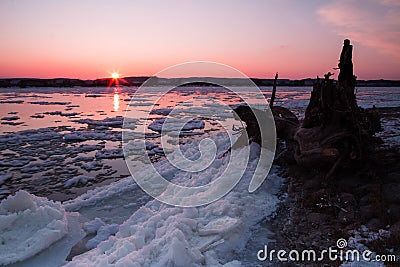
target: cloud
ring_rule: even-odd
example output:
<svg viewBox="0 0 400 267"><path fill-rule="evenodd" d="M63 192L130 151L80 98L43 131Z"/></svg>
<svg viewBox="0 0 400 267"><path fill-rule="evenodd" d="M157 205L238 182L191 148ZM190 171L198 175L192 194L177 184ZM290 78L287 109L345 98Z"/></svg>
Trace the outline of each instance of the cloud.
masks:
<svg viewBox="0 0 400 267"><path fill-rule="evenodd" d="M356 1L357 0L348 1L340 0L324 6L317 10L317 14L321 17L323 21L334 26L335 32L340 36L345 37L376 49L381 53L393 56L400 57L400 1L396 0L372 0Z"/></svg>

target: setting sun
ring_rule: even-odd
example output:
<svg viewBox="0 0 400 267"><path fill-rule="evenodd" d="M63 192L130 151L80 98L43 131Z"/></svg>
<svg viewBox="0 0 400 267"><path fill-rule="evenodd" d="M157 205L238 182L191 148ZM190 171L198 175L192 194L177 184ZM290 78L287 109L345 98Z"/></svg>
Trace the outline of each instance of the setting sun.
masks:
<svg viewBox="0 0 400 267"><path fill-rule="evenodd" d="M120 77L118 73L117 72L113 72L111 75L112 78L115 79L119 79Z"/></svg>

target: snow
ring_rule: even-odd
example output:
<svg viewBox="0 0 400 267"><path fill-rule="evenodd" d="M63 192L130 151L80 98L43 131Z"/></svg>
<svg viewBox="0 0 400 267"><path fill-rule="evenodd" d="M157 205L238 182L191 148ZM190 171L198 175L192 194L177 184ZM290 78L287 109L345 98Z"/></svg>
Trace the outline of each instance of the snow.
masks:
<svg viewBox="0 0 400 267"><path fill-rule="evenodd" d="M375 267L383 267L386 265L382 262L374 261L377 254L369 249L364 243L366 243L383 238L387 238L390 234L389 231L381 229L377 232L373 232L368 229L365 225L361 225L359 229L352 231L352 236L348 238L347 247L350 249L354 249L360 252L360 256L364 251L368 250L372 252L369 257L373 261L368 261L361 256L357 262L357 260L353 261L351 259L347 259L347 261L345 261L339 266L344 267L370 267L368 266Z"/></svg>
<svg viewBox="0 0 400 267"><path fill-rule="evenodd" d="M95 218L95 219L85 223L83 226L83 230L84 229L86 233L91 234L95 234L101 226L105 225L105 223L99 218Z"/></svg>
<svg viewBox="0 0 400 267"><path fill-rule="evenodd" d="M32 257L21 262L19 262L6 266L11 267L32 267L36 266L45 267L52 267L61 266L65 264L67 260L65 260L70 253L72 247L76 244L84 237L85 233L81 228L82 220L81 216L77 213L66 213L66 215L68 226L68 232L66 236L51 245L51 246Z"/></svg>
<svg viewBox="0 0 400 267"><path fill-rule="evenodd" d="M64 185L65 188L69 188L74 186L83 185L87 184L88 182L94 180L94 178L92 177L80 175L72 178L66 181Z"/></svg>
<svg viewBox="0 0 400 267"><path fill-rule="evenodd" d="M67 220L65 215L65 211L61 204L50 201L45 198L36 197L23 190L19 190L14 196L10 196L0 203L0 264L8 264L24 260L42 251L67 234Z"/></svg>
<svg viewBox="0 0 400 267"><path fill-rule="evenodd" d="M76 256L65 266L205 266L240 266L241 255L245 255L245 247L250 238L259 238L252 235L252 229L269 216L276 210L279 200L276 196L283 179L273 173L269 174L266 181L255 193L248 193L248 185L258 161L258 151L260 147L256 144L252 144L250 162L242 179L231 192L224 197L208 205L192 208L185 208L170 206L155 200L151 200L139 208L132 214L119 226L115 236L109 230L114 228L105 226L98 220L90 224L92 232L96 231L99 239L104 240L93 249L83 254ZM83 215L92 207L97 209L105 203L110 207L111 217L113 213L119 214L122 208L113 208L122 205L120 199L138 188L131 178L126 178L107 186L92 190L71 201L64 203L65 209L80 211ZM196 186L208 183L218 177L228 164L229 160L225 158L218 160L207 169L190 177L185 172L173 167L166 159L154 164L157 170L161 172L173 182L182 185L188 184ZM198 154L194 148L198 147L199 141L194 141L180 147L192 156ZM138 170L137 175L147 176L149 168L145 166L142 170ZM217 136L215 141L222 142L223 137ZM223 150L227 145L217 146Z"/></svg>
<svg viewBox="0 0 400 267"><path fill-rule="evenodd" d="M117 182L111 184L104 187L99 187L89 191L81 195L74 199L67 201L63 203L64 208L68 211L78 211L83 208L92 206L96 206L96 204L108 199L116 198L127 192L132 191L138 187L131 177L129 177L120 180Z"/></svg>
<svg viewBox="0 0 400 267"><path fill-rule="evenodd" d="M93 238L89 239L84 246L88 249L92 249L96 247L97 245L103 241L108 240L109 236L113 235L118 232L119 228L119 224L105 224L101 219L97 218L95 218L95 219L85 223L83 226L83 228L87 234L96 234Z"/></svg>
<svg viewBox="0 0 400 267"><path fill-rule="evenodd" d="M101 225L96 231L96 236L89 240L87 242L85 246L89 249L92 249L98 246L99 243L106 240L112 235L113 235L118 232L119 228L119 225L117 224L112 224L108 225Z"/></svg>
<svg viewBox="0 0 400 267"><path fill-rule="evenodd" d="M400 143L400 119L398 118L392 118L390 119L384 118L380 120L382 125L383 131L381 132L376 134L376 136L381 137L386 145L389 146L398 146Z"/></svg>

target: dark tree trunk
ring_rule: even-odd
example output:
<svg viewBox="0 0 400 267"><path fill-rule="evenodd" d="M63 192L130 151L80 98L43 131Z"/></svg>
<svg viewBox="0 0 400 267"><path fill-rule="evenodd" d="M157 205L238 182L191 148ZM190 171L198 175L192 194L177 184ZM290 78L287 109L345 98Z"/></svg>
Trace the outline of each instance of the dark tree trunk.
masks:
<svg viewBox="0 0 400 267"><path fill-rule="evenodd" d="M337 168L350 164L355 161L360 161L366 158L373 145L372 137L374 133L380 130L380 121L376 114L358 107L354 93L356 77L353 75L352 48L350 41L346 40L340 58L339 68L340 70L339 79L337 83L328 78L333 74L329 73L325 75L325 80L317 82L313 87L309 104L306 109L305 116L303 123L295 135L296 146L295 157L298 164L308 166L331 169L328 173L330 177Z"/></svg>
<svg viewBox="0 0 400 267"><path fill-rule="evenodd" d="M278 76L278 71L275 76L273 86L272 93L270 101L270 108L272 108L275 100L276 93L276 89Z"/></svg>

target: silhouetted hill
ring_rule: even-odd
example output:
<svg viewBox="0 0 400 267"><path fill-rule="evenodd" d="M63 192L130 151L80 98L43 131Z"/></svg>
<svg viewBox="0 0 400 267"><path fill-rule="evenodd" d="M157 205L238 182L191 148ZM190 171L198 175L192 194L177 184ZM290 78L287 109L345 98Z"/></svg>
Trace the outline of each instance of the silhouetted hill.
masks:
<svg viewBox="0 0 400 267"><path fill-rule="evenodd" d="M64 78L45 79L31 78L4 78L0 80L0 87L15 87L19 88L32 87L93 87L108 86L113 83L112 78L101 78L93 80L87 80ZM381 79L379 80L357 80L356 86L361 87L400 87L400 80L385 80ZM210 84L194 82L189 78L157 78L159 83L163 85L184 84L183 86L210 86ZM279 86L312 86L318 79L305 78L307 79L294 80L286 79L278 79L277 84ZM125 86L139 86L145 82L149 77L143 76L138 77L125 77L119 80L119 84ZM246 85L245 80L237 78L228 79L226 78L208 78L212 84L218 84L222 82L234 86ZM259 86L272 86L274 79L268 79L252 78L252 81Z"/></svg>

